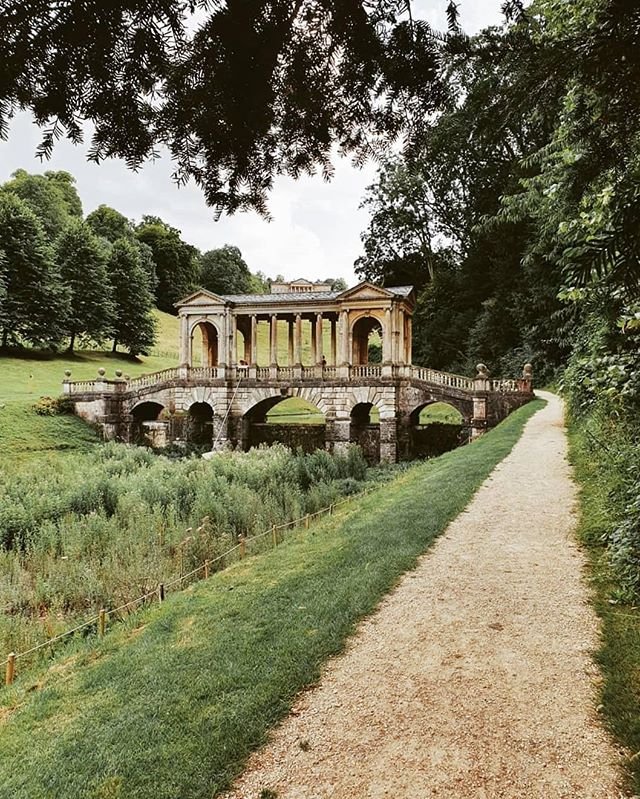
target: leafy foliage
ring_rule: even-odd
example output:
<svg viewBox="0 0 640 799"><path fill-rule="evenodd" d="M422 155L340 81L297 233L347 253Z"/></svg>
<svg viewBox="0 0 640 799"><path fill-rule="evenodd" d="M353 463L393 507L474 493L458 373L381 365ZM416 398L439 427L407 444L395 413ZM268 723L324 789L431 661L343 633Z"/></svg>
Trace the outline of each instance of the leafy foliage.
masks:
<svg viewBox="0 0 640 799"><path fill-rule="evenodd" d="M95 127L88 156L96 161L117 155L134 168L155 154L158 145L167 145L176 164L176 178L180 183L194 178L210 205L232 210L251 206L266 213L265 197L276 174L332 173L331 156L334 147L359 159L369 156L378 143L392 142L401 132L411 133L441 102L439 53L444 40L423 21L411 18L405 0L287 0L256 0L246 3L218 2L204 6L172 0L129 0L105 8L103 2L44 2L7 0L0 11L0 61L7 66L0 94L0 133L6 136L8 119L15 108L30 108L45 131L39 152L48 157L60 136L79 142L83 139L82 121L90 119Z"/></svg>
<svg viewBox="0 0 640 799"><path fill-rule="evenodd" d="M157 287L155 293L157 307L167 312L174 312L174 304L195 288L198 275L198 261L196 248L186 243L181 239L179 231L155 216L143 216L142 222L136 229L136 236L139 242L149 247L154 261L157 280Z"/></svg>
<svg viewBox="0 0 640 799"><path fill-rule="evenodd" d="M110 337L115 310L112 298L112 288L106 268L107 254L87 223L77 222L69 225L58 238L56 244L56 261L61 278L69 292L69 307L66 322L66 332L70 340L68 351L72 352L77 337L84 336L97 341Z"/></svg>
<svg viewBox="0 0 640 799"><path fill-rule="evenodd" d="M82 218L81 203L75 187L75 180L69 173L48 171L43 175L30 174L21 168L13 173L12 178L2 186L2 191L8 191L21 198L39 219L50 241L53 241L60 231L73 219Z"/></svg>
<svg viewBox="0 0 640 799"><path fill-rule="evenodd" d="M109 276L113 287L113 298L115 309L113 320L114 342L112 350L116 351L118 344L125 346L132 355L147 354L155 339L155 322L152 315L153 301L150 277L143 264L139 248L133 240L124 238L116 241L111 250L108 263Z"/></svg>
<svg viewBox="0 0 640 799"><path fill-rule="evenodd" d="M4 347L11 341L26 339L36 343L47 344L58 342L63 336L69 308L69 293L62 281L55 265L52 251L46 240L46 235L39 221L24 201L11 192L0 192L0 249L4 254L3 281L5 285L5 300L3 306L4 325L2 332L2 343Z"/></svg>
<svg viewBox="0 0 640 799"><path fill-rule="evenodd" d="M252 289L252 277L248 266L242 257L239 248L229 245L203 253L200 259L200 269L199 284L204 288L218 294L241 294L250 293Z"/></svg>
<svg viewBox="0 0 640 799"><path fill-rule="evenodd" d="M116 210L104 204L102 204L88 215L85 221L97 236L102 237L113 244L117 239L129 236L133 236L133 225L125 216Z"/></svg>

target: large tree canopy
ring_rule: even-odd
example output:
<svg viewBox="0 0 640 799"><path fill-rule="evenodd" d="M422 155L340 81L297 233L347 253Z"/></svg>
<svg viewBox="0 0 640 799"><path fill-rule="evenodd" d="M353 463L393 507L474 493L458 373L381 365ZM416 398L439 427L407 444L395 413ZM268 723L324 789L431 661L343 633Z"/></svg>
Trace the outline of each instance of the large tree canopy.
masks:
<svg viewBox="0 0 640 799"><path fill-rule="evenodd" d="M7 136L9 115L17 108L29 108L45 131L40 151L47 156L61 135L80 143L85 120L95 125L89 156L96 160L119 155L135 168L165 144L175 161L177 181L196 180L210 205L232 209L251 206L265 212L265 197L276 173L298 174L318 170L330 175L332 147L360 158L368 156L377 140L390 140L424 120L440 103L439 51L442 41L425 22L412 18L410 0L217 0L211 3L177 0L126 0L106 4L100 0L6 0L0 7L0 64L0 134ZM449 2L450 20L455 29L455 3Z"/></svg>

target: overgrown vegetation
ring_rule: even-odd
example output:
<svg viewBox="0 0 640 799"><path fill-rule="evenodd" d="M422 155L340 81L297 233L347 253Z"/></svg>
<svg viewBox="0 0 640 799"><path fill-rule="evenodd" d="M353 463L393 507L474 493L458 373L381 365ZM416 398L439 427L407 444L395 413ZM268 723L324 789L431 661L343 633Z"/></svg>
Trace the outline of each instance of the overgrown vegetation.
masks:
<svg viewBox="0 0 640 799"><path fill-rule="evenodd" d="M603 640L597 656L604 678L601 694L604 714L613 732L631 754L640 751L640 613L638 589L639 544L640 444L637 427L621 424L618 418L603 414L593 414L587 419L573 420L570 429L571 457L581 487L580 498L581 507L579 533L588 550L590 557L596 606L603 624ZM640 793L640 760L632 756L627 764L630 793Z"/></svg>
<svg viewBox="0 0 640 799"><path fill-rule="evenodd" d="M243 536L251 536L325 507L344 495L358 491L367 475L367 467L357 447L344 456L332 456L322 450L310 455L294 454L281 445L244 453L225 453L209 461L194 458L175 462L144 449L110 443L56 463L55 469L27 463L17 471L11 466L0 466L0 607L0 652L23 651L96 612L101 607L117 607L224 553Z"/></svg>
<svg viewBox="0 0 640 799"><path fill-rule="evenodd" d="M110 796L131 799L204 799L218 794L241 769L249 753L264 741L269 728L286 713L298 691L318 678L324 660L339 651L358 620L373 609L379 600L464 507L480 484L511 449L528 418L543 404L539 400L522 408L474 444L409 469L397 479L261 556L246 560L147 611L109 633L101 642L92 640L58 655L45 676L20 682L4 693L0 741L0 785L15 799L44 799L56 794L69 799ZM302 467L308 480L314 459ZM246 457L229 465L242 470Z"/></svg>

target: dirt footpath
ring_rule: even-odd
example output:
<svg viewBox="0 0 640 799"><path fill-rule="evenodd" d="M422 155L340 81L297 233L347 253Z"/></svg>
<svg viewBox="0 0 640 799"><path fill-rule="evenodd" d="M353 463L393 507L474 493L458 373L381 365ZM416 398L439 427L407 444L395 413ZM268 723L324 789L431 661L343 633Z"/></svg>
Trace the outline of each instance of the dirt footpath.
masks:
<svg viewBox="0 0 640 799"><path fill-rule="evenodd" d="M362 623L344 655L329 663L319 686L301 697L287 720L274 732L271 742L251 759L247 770L227 799L260 799L261 795L283 799L422 799L428 797L491 799L502 797L529 799L612 799L620 797L617 769L618 754L600 725L595 711L597 671L589 655L597 645L598 628L582 575L584 560L573 539L575 490L570 478L560 400L545 394L550 404L530 420L519 443L481 488L471 504L369 619Z"/></svg>

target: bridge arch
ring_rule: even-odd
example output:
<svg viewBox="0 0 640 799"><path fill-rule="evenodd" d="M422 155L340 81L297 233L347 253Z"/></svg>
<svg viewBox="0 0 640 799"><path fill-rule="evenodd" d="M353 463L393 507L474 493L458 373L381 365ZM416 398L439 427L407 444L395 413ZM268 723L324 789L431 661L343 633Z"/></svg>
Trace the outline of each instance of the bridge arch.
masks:
<svg viewBox="0 0 640 799"><path fill-rule="evenodd" d="M217 324L213 321L203 316L192 321L189 327L189 363L193 363L194 335L199 331L201 338L201 362L202 366L217 366L219 363L219 358L222 346L223 338Z"/></svg>
<svg viewBox="0 0 640 799"><path fill-rule="evenodd" d="M439 400L432 398L415 406L409 415L409 458L425 458L437 456L458 446L468 440L470 419L468 415L469 409L459 404L453 399Z"/></svg>
<svg viewBox="0 0 640 799"><path fill-rule="evenodd" d="M326 416L321 405L326 406L319 394L316 398L309 390L302 389L298 391L274 393L264 396L245 410L240 420L240 428L237 433L237 441L245 451L261 444L282 443L294 450L301 448L308 452L325 448L326 434ZM302 401L297 404L298 414L278 416L268 414L279 405L290 402L295 399ZM308 419L303 418L306 409L318 412Z"/></svg>

